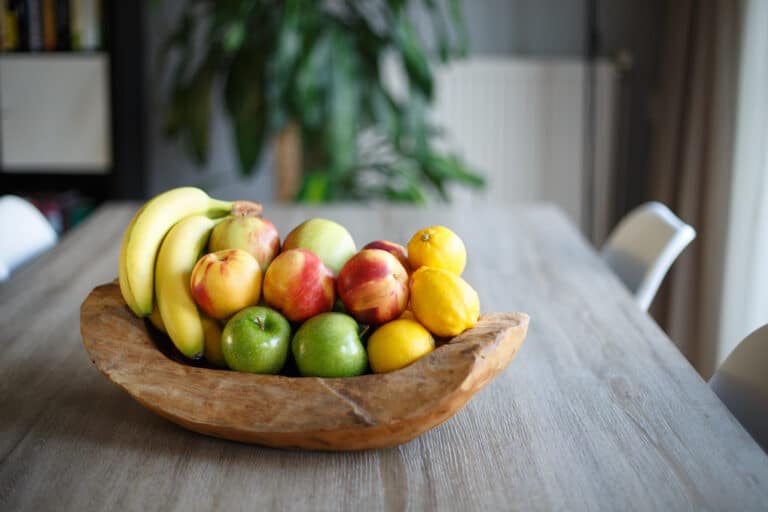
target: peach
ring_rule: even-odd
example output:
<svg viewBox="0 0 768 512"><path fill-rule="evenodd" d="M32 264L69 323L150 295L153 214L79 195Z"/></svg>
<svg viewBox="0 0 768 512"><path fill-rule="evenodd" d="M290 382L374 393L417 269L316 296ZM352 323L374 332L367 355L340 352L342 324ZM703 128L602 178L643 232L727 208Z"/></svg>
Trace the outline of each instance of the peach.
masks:
<svg viewBox="0 0 768 512"><path fill-rule="evenodd" d="M190 281L191 291L197 305L212 318L225 319L244 308L258 303L261 291L262 277L261 268L258 261L246 251L239 249L231 249L207 254L198 261L192 271Z"/></svg>
<svg viewBox="0 0 768 512"><path fill-rule="evenodd" d="M287 318L294 322L300 322L321 313L331 311L335 301L335 280L333 272L322 261L317 255L307 249L290 249L279 254L272 262L266 272L264 279L264 298L269 305L278 310Z"/></svg>
<svg viewBox="0 0 768 512"><path fill-rule="evenodd" d="M389 252L378 249L364 249L351 258L344 266L338 276L337 290L348 313L361 323L368 324L383 324L398 317L405 309L409 300L408 274L403 265Z"/></svg>

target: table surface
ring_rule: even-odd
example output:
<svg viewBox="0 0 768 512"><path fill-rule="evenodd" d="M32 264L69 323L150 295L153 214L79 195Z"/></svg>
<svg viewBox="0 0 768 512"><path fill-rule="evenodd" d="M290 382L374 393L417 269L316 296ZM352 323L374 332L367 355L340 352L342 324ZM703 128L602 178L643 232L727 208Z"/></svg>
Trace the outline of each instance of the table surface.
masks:
<svg viewBox="0 0 768 512"><path fill-rule="evenodd" d="M525 311L532 317L528 338L513 363L452 419L408 444L390 449L352 453L285 451L223 441L188 432L146 410L100 374L88 359L79 334L79 305L94 286L115 278L120 237L137 204L117 203L101 208L50 252L19 271L0 288L0 510L232 510L448 509L765 510L768 505L768 459L653 321L640 309L587 243L557 209L544 205L475 210L340 207L317 209L280 206L267 207L266 214L283 234L306 217L323 216L344 223L361 244L378 237L403 242L419 227L439 223L450 226L465 240L469 255L465 278L479 291L483 311Z"/></svg>

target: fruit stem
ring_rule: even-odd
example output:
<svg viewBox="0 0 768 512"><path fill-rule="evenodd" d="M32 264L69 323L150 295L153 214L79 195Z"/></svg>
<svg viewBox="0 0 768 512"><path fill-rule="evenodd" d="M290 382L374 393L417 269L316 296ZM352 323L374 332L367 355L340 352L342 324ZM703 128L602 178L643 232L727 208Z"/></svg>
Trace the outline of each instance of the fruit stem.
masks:
<svg viewBox="0 0 768 512"><path fill-rule="evenodd" d="M421 236L421 240L427 242L425 241L429 241L430 237L429 233L423 233Z"/></svg>
<svg viewBox="0 0 768 512"><path fill-rule="evenodd" d="M262 205L259 203L248 201L235 201L232 205L232 207L230 211L231 215L238 216L258 216L262 213L263 209Z"/></svg>
<svg viewBox="0 0 768 512"><path fill-rule="evenodd" d="M257 325L259 329L264 330L264 325L263 321L261 317L256 316L254 320L254 321Z"/></svg>

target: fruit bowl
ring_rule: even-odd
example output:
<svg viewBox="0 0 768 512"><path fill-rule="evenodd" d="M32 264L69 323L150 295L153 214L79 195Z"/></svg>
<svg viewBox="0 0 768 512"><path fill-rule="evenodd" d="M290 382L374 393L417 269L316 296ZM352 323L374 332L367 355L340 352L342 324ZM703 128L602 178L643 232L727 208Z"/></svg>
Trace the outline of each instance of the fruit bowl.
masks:
<svg viewBox="0 0 768 512"><path fill-rule="evenodd" d="M110 380L122 388L145 407L189 430L216 437L274 447L322 450L358 450L394 446L411 440L453 416L481 389L510 363L524 340L529 317L522 313L496 313L483 316L475 327L448 341L431 353L405 368L389 373L334 379L261 375L208 368L176 360L160 347L146 322L134 316L123 300L117 282L96 286L81 306L81 331L84 345L96 367Z"/></svg>

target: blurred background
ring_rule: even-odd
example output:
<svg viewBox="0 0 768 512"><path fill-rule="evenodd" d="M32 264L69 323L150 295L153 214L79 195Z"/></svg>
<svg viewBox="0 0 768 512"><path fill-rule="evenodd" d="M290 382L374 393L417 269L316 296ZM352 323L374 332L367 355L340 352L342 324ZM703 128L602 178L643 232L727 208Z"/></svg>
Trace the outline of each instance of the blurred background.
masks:
<svg viewBox="0 0 768 512"><path fill-rule="evenodd" d="M195 185L220 198L319 203L341 201L470 205L548 201L556 203L597 248L627 211L648 200L660 200L698 231L698 237L676 265L653 304L652 313L699 371L707 376L737 340L768 319L768 181L768 2L761 0L525 0L214 1L0 0L0 195L17 194L38 207L59 234L75 226L105 200L144 199L174 186Z"/></svg>

